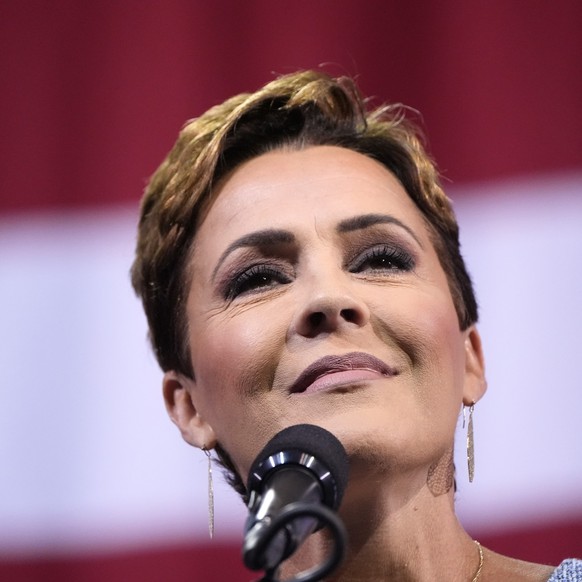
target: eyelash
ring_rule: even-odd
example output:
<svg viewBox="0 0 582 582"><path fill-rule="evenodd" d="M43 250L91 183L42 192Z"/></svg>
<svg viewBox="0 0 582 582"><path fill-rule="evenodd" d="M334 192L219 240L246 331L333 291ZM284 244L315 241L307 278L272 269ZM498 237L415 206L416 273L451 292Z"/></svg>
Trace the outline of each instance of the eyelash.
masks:
<svg viewBox="0 0 582 582"><path fill-rule="evenodd" d="M414 258L408 252L401 248L387 245L381 245L367 249L350 262L349 272L354 273L358 273L363 271L394 272L407 272L413 270L415 266ZM371 266L374 261L381 263L379 266ZM369 268L365 268L368 263Z"/></svg>
<svg viewBox="0 0 582 582"><path fill-rule="evenodd" d="M292 282L292 277L276 266L259 263L244 269L229 278L224 286L223 295L226 300L231 301L240 296L262 291L280 284L284 285ZM360 273L364 272L383 273L407 272L413 270L415 266L414 258L404 249L387 245L379 245L367 249L353 259L349 261L350 265L347 270L351 273ZM374 266L374 261L381 264Z"/></svg>
<svg viewBox="0 0 582 582"><path fill-rule="evenodd" d="M268 264L256 264L238 273L229 281L223 294L227 300L232 300L239 296L272 287L274 283L287 284L291 282L291 278L279 269Z"/></svg>

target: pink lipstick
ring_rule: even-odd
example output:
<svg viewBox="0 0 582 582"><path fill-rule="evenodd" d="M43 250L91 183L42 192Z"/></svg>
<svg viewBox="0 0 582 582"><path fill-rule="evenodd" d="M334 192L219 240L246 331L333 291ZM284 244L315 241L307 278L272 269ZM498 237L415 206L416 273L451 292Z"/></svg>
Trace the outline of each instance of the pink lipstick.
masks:
<svg viewBox="0 0 582 582"><path fill-rule="evenodd" d="M347 384L378 379L382 377L390 377L396 375L396 371L377 358L369 354L361 352L354 352L341 355L326 356L318 360L306 368L299 376L293 384L290 390L291 393L310 393Z"/></svg>

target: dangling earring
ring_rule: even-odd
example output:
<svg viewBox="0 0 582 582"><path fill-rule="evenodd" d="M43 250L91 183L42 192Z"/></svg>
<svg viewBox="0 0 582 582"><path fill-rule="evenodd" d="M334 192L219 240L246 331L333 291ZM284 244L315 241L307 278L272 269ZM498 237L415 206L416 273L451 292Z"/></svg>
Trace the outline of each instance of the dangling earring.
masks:
<svg viewBox="0 0 582 582"><path fill-rule="evenodd" d="M208 476L208 505L209 531L209 535L211 539L214 537L214 494L213 487L212 464L212 460L210 451L204 446L202 449L206 455L208 460L207 470Z"/></svg>
<svg viewBox="0 0 582 582"><path fill-rule="evenodd" d="M472 483L474 478L475 459L474 456L474 438L473 415L475 403L473 402L469 408L469 417L467 429L467 440L466 444L467 454L467 462L468 466L469 482ZM466 407L464 405L463 410L463 429L465 426L465 411Z"/></svg>

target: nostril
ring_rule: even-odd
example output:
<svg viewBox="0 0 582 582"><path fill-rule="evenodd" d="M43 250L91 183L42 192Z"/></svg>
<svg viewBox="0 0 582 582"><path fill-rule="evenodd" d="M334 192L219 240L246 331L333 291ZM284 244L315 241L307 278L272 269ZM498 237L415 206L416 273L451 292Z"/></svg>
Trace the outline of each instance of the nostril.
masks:
<svg viewBox="0 0 582 582"><path fill-rule="evenodd" d="M314 312L309 315L309 319L310 323L313 328L318 328L323 322L325 318L325 314L322 312Z"/></svg>
<svg viewBox="0 0 582 582"><path fill-rule="evenodd" d="M366 305L348 296L329 296L317 297L298 310L294 326L296 332L307 337L314 337L321 333L331 333L345 325L363 327L369 319L369 315Z"/></svg>
<svg viewBox="0 0 582 582"><path fill-rule="evenodd" d="M346 321L351 322L349 323L354 323L358 321L358 315L356 310L352 309L343 309L340 313L341 317Z"/></svg>

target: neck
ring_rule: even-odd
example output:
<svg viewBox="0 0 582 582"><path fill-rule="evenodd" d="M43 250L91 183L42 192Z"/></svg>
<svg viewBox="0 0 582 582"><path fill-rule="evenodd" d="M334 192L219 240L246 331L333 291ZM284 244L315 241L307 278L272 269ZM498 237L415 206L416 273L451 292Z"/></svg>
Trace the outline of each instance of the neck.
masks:
<svg viewBox="0 0 582 582"><path fill-rule="evenodd" d="M452 490L435 496L426 483L426 478L418 477L416 486L411 487L412 480L409 475L399 481L368 478L364 486L351 485L346 495L340 515L346 526L349 535L347 556L343 564L330 580L355 582L372 580L385 581L422 581L447 580L453 582L471 582L479 564L478 548L461 526L454 513ZM285 577L297 574L325 560L331 541L323 530L313 535L284 568Z"/></svg>

